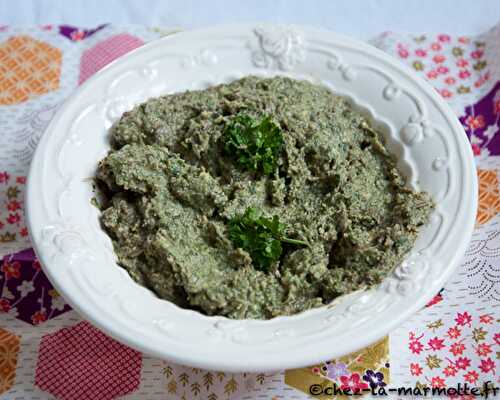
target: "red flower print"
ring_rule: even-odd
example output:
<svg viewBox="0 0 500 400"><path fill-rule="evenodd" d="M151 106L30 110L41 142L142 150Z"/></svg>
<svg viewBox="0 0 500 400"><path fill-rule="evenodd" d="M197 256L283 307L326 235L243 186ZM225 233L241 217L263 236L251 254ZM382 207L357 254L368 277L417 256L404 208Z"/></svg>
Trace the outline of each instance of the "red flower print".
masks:
<svg viewBox="0 0 500 400"><path fill-rule="evenodd" d="M456 368L461 369L466 369L470 366L471 362L470 359L469 359L465 357L458 357L455 363Z"/></svg>
<svg viewBox="0 0 500 400"><path fill-rule="evenodd" d="M20 176L16 178L16 183L21 184L25 184L26 182L26 177L22 176Z"/></svg>
<svg viewBox="0 0 500 400"><path fill-rule="evenodd" d="M470 371L464 375L464 377L465 381L471 384L475 384L479 376L479 374L475 371L472 370Z"/></svg>
<svg viewBox="0 0 500 400"><path fill-rule="evenodd" d="M484 344L479 344L476 349L476 354L479 356L486 356L492 352L491 346L483 343Z"/></svg>
<svg viewBox="0 0 500 400"><path fill-rule="evenodd" d="M428 72L427 73L426 75L428 79L436 79L438 76L438 74L436 70L432 70Z"/></svg>
<svg viewBox="0 0 500 400"><path fill-rule="evenodd" d="M458 37L458 41L463 44L466 44L470 42L470 39L468 37L462 36L460 37Z"/></svg>
<svg viewBox="0 0 500 400"><path fill-rule="evenodd" d="M7 222L10 224L19 224L19 223L21 219L21 215L20 217L19 213L15 213L13 214L9 214L8 219L7 217Z"/></svg>
<svg viewBox="0 0 500 400"><path fill-rule="evenodd" d="M453 339L454 338L456 338L460 337L461 333L461 330L457 327L450 327L447 332L447 336Z"/></svg>
<svg viewBox="0 0 500 400"><path fill-rule="evenodd" d="M491 322L495 319L489 314L485 314L480 316L479 315L479 319L481 323L487 324L491 324Z"/></svg>
<svg viewBox="0 0 500 400"><path fill-rule="evenodd" d="M471 75L469 71L464 69L465 70L460 70L458 74L459 78L462 79L467 79Z"/></svg>
<svg viewBox="0 0 500 400"><path fill-rule="evenodd" d="M447 77L444 82L449 85L452 85L456 83L456 82L455 78L451 77Z"/></svg>
<svg viewBox="0 0 500 400"><path fill-rule="evenodd" d="M32 315L31 319L34 325L37 325L47 320L47 316L45 311L41 310L36 312Z"/></svg>
<svg viewBox="0 0 500 400"><path fill-rule="evenodd" d="M477 88L478 88L483 85L486 81L487 79L485 75L484 77L480 77L477 81L474 82L474 86Z"/></svg>
<svg viewBox="0 0 500 400"><path fill-rule="evenodd" d="M449 68L444 66L440 66L435 70L440 74L445 74L449 72Z"/></svg>
<svg viewBox="0 0 500 400"><path fill-rule="evenodd" d="M439 90L439 92L443 98L449 98L453 96L452 92L447 89L443 89Z"/></svg>
<svg viewBox="0 0 500 400"><path fill-rule="evenodd" d="M500 333L495 333L494 337L493 338L496 344L499 345L500 345Z"/></svg>
<svg viewBox="0 0 500 400"><path fill-rule="evenodd" d="M10 179L10 175L6 172L1 172L0 175L0 183L8 183L9 179Z"/></svg>
<svg viewBox="0 0 500 400"><path fill-rule="evenodd" d="M451 38L449 35L444 34L440 34L439 36L438 34L438 40L441 42L445 43L450 42Z"/></svg>
<svg viewBox="0 0 500 400"><path fill-rule="evenodd" d="M411 363L410 366L410 371L412 376L419 376L423 372L423 368L417 363Z"/></svg>
<svg viewBox="0 0 500 400"><path fill-rule="evenodd" d="M494 370L495 369L495 365L494 361L490 358L486 359L482 359L480 364L479 367L479 368L482 372L487 373Z"/></svg>
<svg viewBox="0 0 500 400"><path fill-rule="evenodd" d="M11 263L5 260L1 268L0 269L4 274L5 275L5 279L15 278L19 278L20 276L20 272L21 264L17 261Z"/></svg>
<svg viewBox="0 0 500 400"><path fill-rule="evenodd" d="M449 351L455 356L464 354L463 353L463 352L466 348L466 347L463 343L459 342L455 342L450 346L450 350Z"/></svg>
<svg viewBox="0 0 500 400"><path fill-rule="evenodd" d="M38 259L35 259L32 264L32 267L37 271L39 271L41 269L41 265Z"/></svg>
<svg viewBox="0 0 500 400"><path fill-rule="evenodd" d="M431 381L431 386L434 388L440 388L445 387L445 380L442 378L438 376L437 377L433 377Z"/></svg>
<svg viewBox="0 0 500 400"><path fill-rule="evenodd" d="M457 317L455 319L458 325L463 326L468 325L470 328L471 324L472 318L470 314L467 312L463 312L465 313L457 313Z"/></svg>
<svg viewBox="0 0 500 400"><path fill-rule="evenodd" d="M424 334L423 334L418 337L417 338L414 332L410 332L409 335L409 340L411 341L415 340L419 340L423 338Z"/></svg>
<svg viewBox="0 0 500 400"><path fill-rule="evenodd" d="M0 311L7 312L9 312L11 307L10 301L8 299L2 298L0 300Z"/></svg>
<svg viewBox="0 0 500 400"><path fill-rule="evenodd" d="M0 229L1 229L5 226L3 222L0 221Z"/></svg>
<svg viewBox="0 0 500 400"><path fill-rule="evenodd" d="M7 203L7 208L8 210L13 212L16 211L21 208L21 203L15 200L11 200L11 201Z"/></svg>
<svg viewBox="0 0 500 400"><path fill-rule="evenodd" d="M420 354L420 353L424 348L420 341L416 340L414 340L409 343L409 348L413 354Z"/></svg>
<svg viewBox="0 0 500 400"><path fill-rule="evenodd" d="M313 369L312 367L312 372L315 374L320 374L320 369L318 367L314 367Z"/></svg>
<svg viewBox="0 0 500 400"><path fill-rule="evenodd" d="M28 231L26 227L23 227L20 231L21 236L24 237L28 236Z"/></svg>
<svg viewBox="0 0 500 400"><path fill-rule="evenodd" d="M442 295L439 293L433 297L426 305L426 307L431 307L431 306L436 304L442 301L443 299Z"/></svg>
<svg viewBox="0 0 500 400"><path fill-rule="evenodd" d="M437 351L447 346L444 345L444 339L440 339L437 337L432 338L434 339L429 340L428 344L430 348L431 349Z"/></svg>
<svg viewBox="0 0 500 400"><path fill-rule="evenodd" d="M497 100L494 104L494 113L496 114L500 113L500 100Z"/></svg>
<svg viewBox="0 0 500 400"><path fill-rule="evenodd" d="M445 369L444 367L443 373L444 373L446 377L455 376L457 372L457 369L452 365L448 365Z"/></svg>
<svg viewBox="0 0 500 400"><path fill-rule="evenodd" d="M433 51L438 51L442 49L442 47L440 43L435 42L430 45L432 46L430 46Z"/></svg>
<svg viewBox="0 0 500 400"><path fill-rule="evenodd" d="M456 65L461 68L463 68L469 65L469 62L467 60L463 59L459 59L458 61L457 59Z"/></svg>
<svg viewBox="0 0 500 400"><path fill-rule="evenodd" d="M405 48L400 48L398 51L399 56L402 58L406 58L410 55L409 54L408 50L404 49Z"/></svg>
<svg viewBox="0 0 500 400"><path fill-rule="evenodd" d="M79 41L83 39L84 39L85 35L86 34L82 31L74 31L70 33L71 40L75 41Z"/></svg>
<svg viewBox="0 0 500 400"><path fill-rule="evenodd" d="M427 56L427 52L425 50L421 49L417 49L415 52L415 54L419 57L425 57Z"/></svg>
<svg viewBox="0 0 500 400"><path fill-rule="evenodd" d="M479 115L475 117L471 115L466 120L466 124L472 129L480 129L485 127L485 120L483 115ZM457 323L459 322L456 319ZM469 322L470 324L470 319Z"/></svg>
<svg viewBox="0 0 500 400"><path fill-rule="evenodd" d="M410 366L410 371L413 376L418 376L421 374L422 374L423 369L419 364L415 363L411 363Z"/></svg>
<svg viewBox="0 0 500 400"><path fill-rule="evenodd" d="M481 154L481 150L479 146L477 144L473 144L471 145L473 152L473 153L475 156L479 156Z"/></svg>
<svg viewBox="0 0 500 400"><path fill-rule="evenodd" d="M361 382L360 376L358 373L354 373L349 376L342 376L340 377L341 385L341 389L342 391L351 390L352 393L358 393L362 390L368 388L368 384L362 381Z"/></svg>
<svg viewBox="0 0 500 400"><path fill-rule="evenodd" d="M474 59L478 59L482 57L484 53L482 50L478 50L471 52L471 57Z"/></svg>
<svg viewBox="0 0 500 400"><path fill-rule="evenodd" d="M436 63L441 63L445 61L446 59L446 57L442 55L436 55L433 57L433 61Z"/></svg>

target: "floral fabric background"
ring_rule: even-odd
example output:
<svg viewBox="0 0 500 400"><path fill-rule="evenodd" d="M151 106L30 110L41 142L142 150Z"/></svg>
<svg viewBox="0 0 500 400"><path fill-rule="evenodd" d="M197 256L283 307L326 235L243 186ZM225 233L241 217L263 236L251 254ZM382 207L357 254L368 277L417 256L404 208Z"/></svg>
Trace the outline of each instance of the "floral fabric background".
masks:
<svg viewBox="0 0 500 400"><path fill-rule="evenodd" d="M160 28L101 26L90 29L67 26L48 25L25 28L0 26L0 398L5 399L242 399L306 399L309 386L314 383L325 385L335 382L339 387L360 390L371 387L412 386L443 387L465 382L479 386L488 380L499 386L500 327L500 189L499 185L500 147L500 25L478 37L440 35L414 35L386 32L373 40L373 44L397 58L430 82L454 110L463 125L476 158L479 181L479 208L474 236L462 263L450 281L419 313L378 343L336 360L326 360L318 365L273 373L234 374L199 370L148 357L111 339L78 316L54 289L43 273L30 245L23 212L23 196L29 162L37 143L58 107L75 88L109 62L148 41L174 32Z"/></svg>

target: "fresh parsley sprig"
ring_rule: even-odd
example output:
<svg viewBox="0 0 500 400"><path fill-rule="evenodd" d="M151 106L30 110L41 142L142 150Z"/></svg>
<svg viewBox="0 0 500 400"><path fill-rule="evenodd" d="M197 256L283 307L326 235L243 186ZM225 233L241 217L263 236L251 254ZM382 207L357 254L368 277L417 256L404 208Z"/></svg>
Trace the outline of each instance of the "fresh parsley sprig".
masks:
<svg viewBox="0 0 500 400"><path fill-rule="evenodd" d="M283 145L283 137L281 129L278 125L273 122L269 116L265 116L258 122L251 117L245 114L238 114L227 124L224 130L224 147L226 154L234 157L239 164L245 168L255 171L260 171L267 175L272 173L276 169L279 155Z"/></svg>
<svg viewBox="0 0 500 400"><path fill-rule="evenodd" d="M283 250L282 243L287 243L295 245L303 245L308 246L306 242L285 237L286 226L280 222L276 215L271 218L264 217L258 209L254 207L248 207L244 214L233 217L229 223L229 236L235 246L241 248L249 253L256 268L265 272L269 271L271 265L279 259Z"/></svg>

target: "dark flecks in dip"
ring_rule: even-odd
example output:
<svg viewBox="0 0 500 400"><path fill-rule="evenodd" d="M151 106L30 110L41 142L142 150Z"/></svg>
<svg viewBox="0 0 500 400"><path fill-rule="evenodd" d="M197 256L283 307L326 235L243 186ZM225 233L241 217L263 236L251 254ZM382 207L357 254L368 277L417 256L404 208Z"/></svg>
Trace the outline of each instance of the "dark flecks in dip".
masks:
<svg viewBox="0 0 500 400"><path fill-rule="evenodd" d="M210 315L223 315L233 318L264 318L295 313L328 303L339 296L380 282L414 245L419 227L426 223L434 205L427 194L409 189L378 132L344 100L323 87L282 77L267 79L248 77L227 85L154 98L124 114L112 130L112 150L98 167L97 179L108 200L101 205L103 226L112 239L119 262L137 282L150 288L160 297Z"/></svg>

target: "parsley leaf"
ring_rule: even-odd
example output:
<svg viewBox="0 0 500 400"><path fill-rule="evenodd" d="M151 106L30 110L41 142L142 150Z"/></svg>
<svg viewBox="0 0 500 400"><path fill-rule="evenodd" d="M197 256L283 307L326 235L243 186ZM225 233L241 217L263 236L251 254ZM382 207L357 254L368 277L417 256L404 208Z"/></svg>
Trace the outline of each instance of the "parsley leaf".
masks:
<svg viewBox="0 0 500 400"><path fill-rule="evenodd" d="M253 118L245 114L238 114L227 124L224 130L224 138L225 142L224 147L226 153L234 157L241 166L254 171L260 171L267 175L271 174L276 169L279 154L282 148L283 142L283 137L281 129L278 125L273 122L269 116L264 116L258 124Z"/></svg>
<svg viewBox="0 0 500 400"><path fill-rule="evenodd" d="M236 216L229 221L229 236L235 246L241 248L249 253L253 261L255 267L265 272L269 271L271 265L279 259L283 250L282 243L287 243L295 245L308 245L303 241L285 237L285 225L281 223L276 215L271 218L264 217L257 208L249 207L244 214Z"/></svg>

